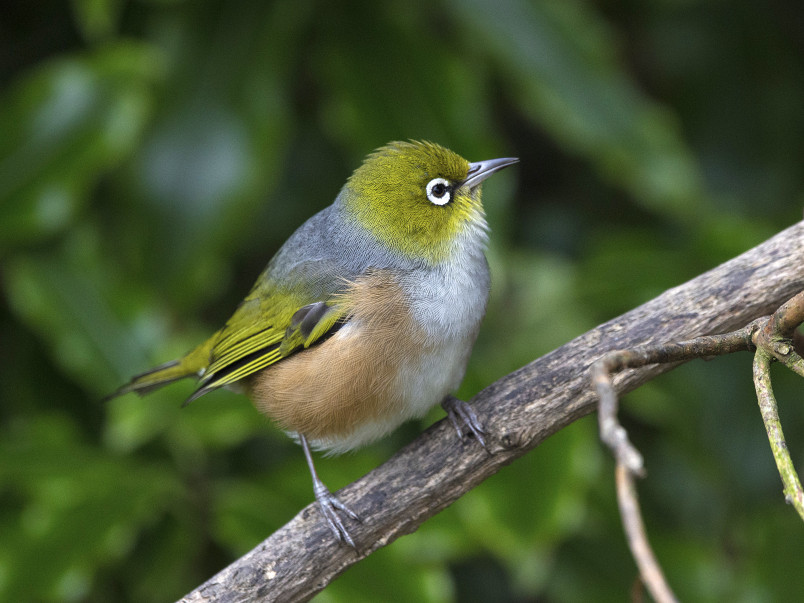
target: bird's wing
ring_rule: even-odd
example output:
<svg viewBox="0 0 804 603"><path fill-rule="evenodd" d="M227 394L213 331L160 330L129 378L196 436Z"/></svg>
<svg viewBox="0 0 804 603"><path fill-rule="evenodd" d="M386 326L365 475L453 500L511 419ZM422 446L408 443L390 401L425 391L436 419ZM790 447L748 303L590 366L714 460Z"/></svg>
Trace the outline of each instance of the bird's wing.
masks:
<svg viewBox="0 0 804 603"><path fill-rule="evenodd" d="M203 374L199 387L186 403L220 387L232 384L293 354L323 340L342 326L347 311L338 302L338 290L345 286L346 280L328 277L322 280L320 270L316 270L318 277L313 286L294 287L296 291L315 291L315 293L289 293L267 279L261 279L239 306L223 328L209 339L209 363Z"/></svg>

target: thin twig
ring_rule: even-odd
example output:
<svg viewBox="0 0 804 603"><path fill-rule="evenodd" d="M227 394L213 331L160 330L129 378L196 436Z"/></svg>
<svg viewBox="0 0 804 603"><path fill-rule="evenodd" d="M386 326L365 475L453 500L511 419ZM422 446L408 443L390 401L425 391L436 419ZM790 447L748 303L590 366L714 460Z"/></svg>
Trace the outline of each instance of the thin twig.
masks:
<svg viewBox="0 0 804 603"><path fill-rule="evenodd" d="M592 377L599 399L598 417L600 438L611 450L619 466L625 467L631 474L641 477L645 476L644 461L642 455L631 443L625 429L620 423L618 417L618 398L613 386L606 358L613 357L621 352L614 352L592 366Z"/></svg>
<svg viewBox="0 0 804 603"><path fill-rule="evenodd" d="M765 425L773 455L784 486L784 492L786 500L793 504L800 516L804 519L804 492L788 451L781 425L773 392L769 373L770 365L773 358L768 352L762 349L758 349L755 355L753 367L754 382L762 418Z"/></svg>
<svg viewBox="0 0 804 603"><path fill-rule="evenodd" d="M786 500L793 504L800 516L804 519L804 493L797 473L790 457L778 413L778 409L770 377L770 365L776 359L798 374L804 377L804 361L796 350L794 340L795 331L804 321L804 290L785 303L773 314L764 327L756 332L753 338L757 347L753 367L753 376L759 405L775 461L783 483Z"/></svg>
<svg viewBox="0 0 804 603"><path fill-rule="evenodd" d="M651 548L647 538L639 506L633 475L631 471L621 463L616 464L616 483L619 507L629 547L637 563L643 582L654 599L659 603L671 603L678 601L669 586Z"/></svg>

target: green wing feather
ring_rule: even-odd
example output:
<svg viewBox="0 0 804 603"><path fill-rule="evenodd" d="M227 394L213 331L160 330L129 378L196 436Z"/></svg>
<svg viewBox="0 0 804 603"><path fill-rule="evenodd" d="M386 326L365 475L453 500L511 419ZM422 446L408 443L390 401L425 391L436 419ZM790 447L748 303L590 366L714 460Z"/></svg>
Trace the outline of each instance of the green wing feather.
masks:
<svg viewBox="0 0 804 603"><path fill-rule="evenodd" d="M345 310L330 297L324 301L311 301L307 298L265 291L263 287L258 286L241 304L225 326L210 338L209 363L205 370L198 390L188 399L186 404L214 389L232 384L261 370L302 349L308 348L336 330L344 322Z"/></svg>

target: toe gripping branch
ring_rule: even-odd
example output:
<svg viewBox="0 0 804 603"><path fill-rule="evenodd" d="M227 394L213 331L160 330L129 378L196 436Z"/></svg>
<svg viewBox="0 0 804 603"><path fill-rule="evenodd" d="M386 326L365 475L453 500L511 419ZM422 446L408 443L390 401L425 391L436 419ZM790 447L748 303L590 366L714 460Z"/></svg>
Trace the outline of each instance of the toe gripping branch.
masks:
<svg viewBox="0 0 804 603"><path fill-rule="evenodd" d="M448 418L461 439L467 435L472 435L486 450L485 432L472 406L467 403L452 396L449 396L442 401L442 406L447 413Z"/></svg>

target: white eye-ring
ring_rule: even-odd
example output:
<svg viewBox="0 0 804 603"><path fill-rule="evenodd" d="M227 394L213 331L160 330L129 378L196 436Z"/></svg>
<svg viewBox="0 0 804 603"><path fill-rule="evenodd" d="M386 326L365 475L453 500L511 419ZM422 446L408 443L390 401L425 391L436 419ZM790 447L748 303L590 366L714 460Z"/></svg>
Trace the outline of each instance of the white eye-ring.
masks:
<svg viewBox="0 0 804 603"><path fill-rule="evenodd" d="M429 201L436 205L443 206L450 202L452 194L450 183L448 180L439 177L433 179L427 184L426 189L427 197Z"/></svg>

